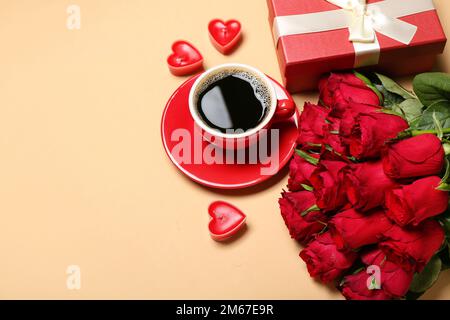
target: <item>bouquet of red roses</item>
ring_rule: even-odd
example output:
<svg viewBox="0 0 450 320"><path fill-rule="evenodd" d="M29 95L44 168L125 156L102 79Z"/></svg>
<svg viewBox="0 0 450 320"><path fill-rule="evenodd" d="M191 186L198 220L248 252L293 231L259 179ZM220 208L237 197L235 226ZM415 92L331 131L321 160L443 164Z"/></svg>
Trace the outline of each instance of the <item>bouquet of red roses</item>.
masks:
<svg viewBox="0 0 450 320"><path fill-rule="evenodd" d="M282 216L292 237L306 246L300 253L311 276L325 283L334 282L347 299L384 299L417 298L433 285L442 270L450 267L449 249L447 239L450 234L450 213L448 209L450 185L450 167L445 153L450 147L450 76L442 73L430 73L417 76L414 81L414 92L408 91L387 77L375 73L370 80L357 72L348 74L333 74L319 82L320 100L318 105L306 103L301 116L297 151L291 162L288 189L279 201Z"/></svg>

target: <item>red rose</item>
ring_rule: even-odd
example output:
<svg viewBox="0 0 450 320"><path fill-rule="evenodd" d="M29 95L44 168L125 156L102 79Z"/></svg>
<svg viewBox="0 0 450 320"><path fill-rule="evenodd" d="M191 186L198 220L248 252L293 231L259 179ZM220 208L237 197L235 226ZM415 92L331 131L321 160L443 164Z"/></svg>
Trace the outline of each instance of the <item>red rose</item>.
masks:
<svg viewBox="0 0 450 320"><path fill-rule="evenodd" d="M343 281L342 287L340 289L345 298L349 300L390 300L391 296L382 290L370 290L367 283L369 279L370 275L364 270L355 274L346 276Z"/></svg>
<svg viewBox="0 0 450 320"><path fill-rule="evenodd" d="M330 110L324 107L315 105L307 102L304 106L303 110L300 117L299 134L297 141L301 148L305 150L317 148L315 145L319 145L323 143L325 124L329 111Z"/></svg>
<svg viewBox="0 0 450 320"><path fill-rule="evenodd" d="M378 210L365 214L363 214L353 209L349 209L349 210L339 213L332 218L329 224L331 234L339 249L347 248L350 249L358 249L366 245L378 243L385 232L390 229L393 225L382 210Z"/></svg>
<svg viewBox="0 0 450 320"><path fill-rule="evenodd" d="M317 167L296 154L295 154L293 159L291 161L289 167L290 170L288 182L288 189L291 191L299 191L304 189L302 185L303 184L309 185L309 178L313 172ZM313 156L315 155L310 155Z"/></svg>
<svg viewBox="0 0 450 320"><path fill-rule="evenodd" d="M380 112L381 107L377 106L377 107L351 102L346 110L344 111L340 117L341 120L340 125L339 132L342 137L347 137L351 135L352 129L355 125L355 121L359 114L363 113L368 114L376 112Z"/></svg>
<svg viewBox="0 0 450 320"><path fill-rule="evenodd" d="M311 277L319 279L324 283L331 282L339 276L346 270L350 268L357 257L356 252L348 251L344 252L338 250L329 232L326 232L316 237L314 241L310 242L306 248L300 252L300 257L304 260L307 265L308 272L310 273Z"/></svg>
<svg viewBox="0 0 450 320"><path fill-rule="evenodd" d="M333 118L329 117L325 125L326 127L324 131L324 138L323 140L325 145L329 146L335 152L339 154L347 156L349 155L347 146L342 139L340 132L341 120L337 118Z"/></svg>
<svg viewBox="0 0 450 320"><path fill-rule="evenodd" d="M324 226L328 219L321 211L312 211L302 218L301 214L315 204L315 196L310 192L304 191L293 193L283 193L281 199L279 199L279 203L281 211L281 214L290 233L291 237L301 242L307 242L316 234L323 230Z"/></svg>
<svg viewBox="0 0 450 320"><path fill-rule="evenodd" d="M376 158L380 156L382 149L387 141L397 137L399 133L409 128L408 123L401 117L380 112L376 112L374 113L360 113L357 117L348 140L351 155L359 159Z"/></svg>
<svg viewBox="0 0 450 320"><path fill-rule="evenodd" d="M418 180L411 184L394 189L390 191L386 194L386 199L387 215L394 221L401 226L409 224L416 226L421 222L426 219L440 214L447 210L449 198L448 192L441 191L436 189L442 180L436 176L432 176Z"/></svg>
<svg viewBox="0 0 450 320"><path fill-rule="evenodd" d="M373 249L362 254L361 257L362 262L367 266L376 266L380 267L381 275L381 289L393 298L401 298L405 296L408 291L413 278L414 273L403 270L400 266L391 261L387 260L386 255L379 249Z"/></svg>
<svg viewBox="0 0 450 320"><path fill-rule="evenodd" d="M347 158L340 154L326 148L322 148L320 152L320 157L321 161L336 161L340 162L344 161L349 164L352 162Z"/></svg>
<svg viewBox="0 0 450 320"><path fill-rule="evenodd" d="M310 208L315 205L315 198L312 192L306 191L302 191L298 192L283 192L282 197L289 201L294 210L298 212L300 215ZM308 222L317 222L317 221L321 222L321 230L323 229L324 225L328 220L328 217L320 211L312 211L307 214L303 216L303 219Z"/></svg>
<svg viewBox="0 0 450 320"><path fill-rule="evenodd" d="M376 249L363 253L361 257L362 262L367 266L374 266L379 267L380 272L378 280L376 274L374 276L380 287L379 289L374 288L369 286L372 279L372 270L362 271L354 275L348 276L344 279L344 283L341 290L343 294L347 299L360 300L385 300L395 298L401 298L405 296L409 288L413 278L413 272L408 272L404 270L396 264L386 259L385 255L380 249Z"/></svg>
<svg viewBox="0 0 450 320"><path fill-rule="evenodd" d="M313 186L318 206L325 212L333 211L342 207L348 202L344 192L344 170L347 166L347 163L341 161L323 160L319 164L317 168L312 174L310 178L311 185Z"/></svg>
<svg viewBox="0 0 450 320"><path fill-rule="evenodd" d="M444 165L444 158L445 154L440 140L434 134L424 134L401 141L387 146L383 151L383 161L384 169L387 175L394 179L399 179L435 175L440 173Z"/></svg>
<svg viewBox="0 0 450 320"><path fill-rule="evenodd" d="M385 192L398 186L398 183L386 176L384 172L381 160L376 162L370 161L350 166L346 171L346 175L345 188L349 202L353 205L353 207L363 212L377 207L384 204L385 196Z"/></svg>
<svg viewBox="0 0 450 320"><path fill-rule="evenodd" d="M402 228L395 225L383 234L386 240L379 244L379 248L383 250L387 255L388 259L399 265L404 269L408 271L412 271L421 272L425 266L439 249L444 241L444 231L440 224L434 220L426 220L416 228Z"/></svg>
<svg viewBox="0 0 450 320"><path fill-rule="evenodd" d="M335 114L342 114L348 108L348 104L352 102L375 106L380 106L380 101L376 93L371 89L361 80L353 74L348 73L346 74L331 74L328 78L324 78L319 82L320 99L321 103L331 108Z"/></svg>

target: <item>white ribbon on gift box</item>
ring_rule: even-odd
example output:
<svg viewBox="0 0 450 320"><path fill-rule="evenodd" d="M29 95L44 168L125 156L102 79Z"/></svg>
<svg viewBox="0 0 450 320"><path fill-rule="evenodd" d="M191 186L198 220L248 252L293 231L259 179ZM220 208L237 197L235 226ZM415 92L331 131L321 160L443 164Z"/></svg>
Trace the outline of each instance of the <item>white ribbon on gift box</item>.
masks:
<svg viewBox="0 0 450 320"><path fill-rule="evenodd" d="M436 10L432 0L386 0L376 3L366 4L366 0L324 0L343 8L336 10L313 13L274 17L273 32L276 45L278 45L279 39L285 36L321 32L349 28L349 39L353 44L355 51L355 57L354 68L378 64L381 50L376 34L377 32L407 45L411 44L418 27L398 19L409 15Z"/></svg>

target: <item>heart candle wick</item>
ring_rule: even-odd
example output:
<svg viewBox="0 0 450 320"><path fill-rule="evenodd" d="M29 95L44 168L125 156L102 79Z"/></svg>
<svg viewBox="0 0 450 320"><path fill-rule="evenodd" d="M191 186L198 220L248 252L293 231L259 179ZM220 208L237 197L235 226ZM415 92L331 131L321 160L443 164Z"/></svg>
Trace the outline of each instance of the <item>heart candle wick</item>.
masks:
<svg viewBox="0 0 450 320"><path fill-rule="evenodd" d="M176 58L176 62L181 65L182 64L183 64L186 60L184 56L180 56Z"/></svg>
<svg viewBox="0 0 450 320"><path fill-rule="evenodd" d="M208 28L211 41L218 51L225 55L230 53L238 46L241 35L241 24L236 20L230 20L226 22L219 19L215 19L209 22Z"/></svg>
<svg viewBox="0 0 450 320"><path fill-rule="evenodd" d="M212 238L217 241L223 241L228 239L238 232L242 227L245 223L246 217L244 213L234 206L228 203L221 201L216 201L211 203L208 209L209 214L211 218L208 227Z"/></svg>
<svg viewBox="0 0 450 320"><path fill-rule="evenodd" d="M183 40L179 40L172 44L172 54L167 58L167 62L170 71L173 75L178 76L182 76L186 75L191 74L203 68L203 58L200 52L191 44Z"/></svg>

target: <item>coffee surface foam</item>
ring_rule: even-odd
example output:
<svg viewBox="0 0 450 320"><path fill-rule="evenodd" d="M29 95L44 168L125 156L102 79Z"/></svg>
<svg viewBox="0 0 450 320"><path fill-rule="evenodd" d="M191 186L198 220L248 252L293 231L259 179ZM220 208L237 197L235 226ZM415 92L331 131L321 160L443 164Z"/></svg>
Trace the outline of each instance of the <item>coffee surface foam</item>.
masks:
<svg viewBox="0 0 450 320"><path fill-rule="evenodd" d="M217 82L229 76L234 76L239 78L250 83L254 90L256 96L264 105L268 110L271 105L271 96L269 91L264 81L258 76L248 71L237 68L231 68L229 69L219 70L215 73L210 75L200 83L196 91L195 102L196 103L199 96L212 85Z"/></svg>

